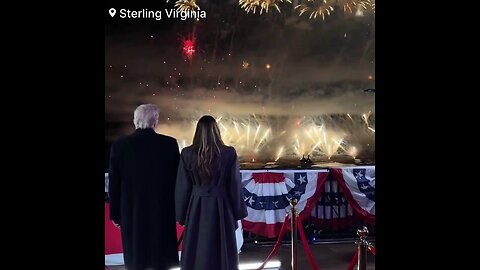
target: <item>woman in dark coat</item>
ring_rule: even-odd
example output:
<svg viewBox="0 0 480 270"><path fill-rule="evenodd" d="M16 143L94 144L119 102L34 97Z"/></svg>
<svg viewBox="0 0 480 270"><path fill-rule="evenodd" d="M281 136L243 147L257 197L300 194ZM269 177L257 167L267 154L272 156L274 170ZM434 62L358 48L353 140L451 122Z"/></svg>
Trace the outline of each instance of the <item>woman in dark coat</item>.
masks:
<svg viewBox="0 0 480 270"><path fill-rule="evenodd" d="M177 220L180 224L185 226L180 266L182 270L238 270L238 256L235 233L237 226L237 221L247 216L247 210L243 198L243 188L241 182L238 158L234 148L224 145L215 119L210 116L204 116L198 121L192 145L183 149L178 169L175 195Z"/></svg>

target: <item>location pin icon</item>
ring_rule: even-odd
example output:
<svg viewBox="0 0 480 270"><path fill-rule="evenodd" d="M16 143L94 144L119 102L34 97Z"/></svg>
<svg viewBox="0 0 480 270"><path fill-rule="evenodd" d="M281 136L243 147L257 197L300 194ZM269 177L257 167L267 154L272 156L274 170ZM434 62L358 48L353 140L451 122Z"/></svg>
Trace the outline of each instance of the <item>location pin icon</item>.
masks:
<svg viewBox="0 0 480 270"><path fill-rule="evenodd" d="M109 11L109 15L110 13L111 17L114 17L115 13L116 15L116 10L113 8L112 7Z"/></svg>

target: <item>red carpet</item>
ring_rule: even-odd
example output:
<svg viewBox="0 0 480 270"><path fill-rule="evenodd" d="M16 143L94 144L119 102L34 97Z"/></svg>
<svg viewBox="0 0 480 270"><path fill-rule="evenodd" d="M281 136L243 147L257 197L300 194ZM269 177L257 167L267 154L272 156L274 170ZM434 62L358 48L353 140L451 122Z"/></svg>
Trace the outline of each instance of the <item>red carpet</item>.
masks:
<svg viewBox="0 0 480 270"><path fill-rule="evenodd" d="M118 253L123 253L121 238L121 234L120 229L115 227L109 218L109 204L105 202L105 255L113 254Z"/></svg>
<svg viewBox="0 0 480 270"><path fill-rule="evenodd" d="M105 255L120 253L123 253L121 238L121 234L120 229L116 228L113 224L109 219L109 204L105 202ZM183 231L183 227L177 223L177 240L180 236ZM182 247L181 243L178 250L180 251Z"/></svg>

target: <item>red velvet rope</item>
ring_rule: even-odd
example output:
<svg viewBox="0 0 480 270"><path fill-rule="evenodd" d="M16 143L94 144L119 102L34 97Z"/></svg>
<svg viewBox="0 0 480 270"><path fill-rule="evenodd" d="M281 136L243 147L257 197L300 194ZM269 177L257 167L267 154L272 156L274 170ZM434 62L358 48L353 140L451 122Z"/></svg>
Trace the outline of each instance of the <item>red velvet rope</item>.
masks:
<svg viewBox="0 0 480 270"><path fill-rule="evenodd" d="M375 255L375 247L373 245L369 245L368 247L372 254Z"/></svg>
<svg viewBox="0 0 480 270"><path fill-rule="evenodd" d="M348 267L347 266L347 270L353 270L354 266L357 264L358 256L358 248L355 248L355 252L351 261Z"/></svg>
<svg viewBox="0 0 480 270"><path fill-rule="evenodd" d="M319 269L314 260L312 254L305 236L301 222L301 220L297 219L297 226L300 233L300 236L305 250L308 258L314 270L319 270Z"/></svg>
<svg viewBox="0 0 480 270"><path fill-rule="evenodd" d="M276 253L282 241L284 235L288 229L286 225L290 223L288 215L288 213L285 217L285 219L281 228L277 241L274 246L272 250L265 260L259 268L256 269L259 270L263 269L268 262Z"/></svg>

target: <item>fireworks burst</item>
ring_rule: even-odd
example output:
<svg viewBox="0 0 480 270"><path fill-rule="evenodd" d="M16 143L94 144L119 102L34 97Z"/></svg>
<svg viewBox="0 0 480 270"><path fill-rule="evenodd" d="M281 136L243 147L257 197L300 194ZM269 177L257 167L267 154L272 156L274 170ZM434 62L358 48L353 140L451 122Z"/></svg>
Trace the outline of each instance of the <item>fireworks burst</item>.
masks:
<svg viewBox="0 0 480 270"><path fill-rule="evenodd" d="M176 0L175 6L177 9L177 11L188 12L188 11L192 11L200 9L200 7L196 4L196 0L178 0L177 2Z"/></svg>
<svg viewBox="0 0 480 270"><path fill-rule="evenodd" d="M367 9L367 1L349 0L340 0L339 3L339 5L343 6L344 13L345 12L349 11L347 12L354 13L352 12L360 7L364 9Z"/></svg>
<svg viewBox="0 0 480 270"><path fill-rule="evenodd" d="M300 147L303 148L303 153L299 151L298 154L307 155L319 154L326 156L329 160L340 149L345 152L344 144L345 144L343 132L338 130L328 129L323 125L316 125L314 118L307 118L301 125L301 129L304 133L299 135L307 135L301 141L309 143L306 148L304 144ZM298 137L296 137L294 142L298 142Z"/></svg>
<svg viewBox="0 0 480 270"><path fill-rule="evenodd" d="M375 13L375 0L365 0L367 1L363 1L361 2L365 2L366 5L365 6L366 9L370 9L374 12L372 13Z"/></svg>
<svg viewBox="0 0 480 270"><path fill-rule="evenodd" d="M359 12L362 16L364 10L372 10L375 14L375 0L306 0L306 2L300 4L294 7L299 10L299 16L301 16L305 13L310 14L309 19L315 19L318 17L323 19L321 20L325 20L325 17L330 15L338 8L343 8L344 13L353 13L355 10L357 15Z"/></svg>
<svg viewBox="0 0 480 270"><path fill-rule="evenodd" d="M254 115L251 117L242 118L234 117L236 118L228 117L222 117L217 120L218 125L221 130L223 141L228 145L235 146L240 156L247 157L252 160L259 155L261 150L268 144L272 137L272 129L267 121L260 120Z"/></svg>
<svg viewBox="0 0 480 270"><path fill-rule="evenodd" d="M185 40L183 44L183 50L186 57L190 60L191 60L195 51L194 44L194 40Z"/></svg>
<svg viewBox="0 0 480 270"><path fill-rule="evenodd" d="M362 119L365 123L367 127L369 126L369 122L368 119L369 119L372 112L370 110L367 114L363 113L362 115Z"/></svg>
<svg viewBox="0 0 480 270"><path fill-rule="evenodd" d="M239 4L241 8L245 10L248 14L251 10L254 15L258 7L260 10L260 15L262 14L265 9L265 13L268 13L269 9L273 7L280 13L281 12L280 10L279 3L283 3L285 2L292 3L291 0L239 0Z"/></svg>
<svg viewBox="0 0 480 270"><path fill-rule="evenodd" d="M331 14L334 10L333 6L326 0L321 0L323 1L317 1L321 3L320 4L316 6L312 7L310 5L304 4L300 4L296 6L295 5L295 9L299 9L299 16L303 16L302 15L307 12L310 13L309 19L316 19L316 18L321 16L323 20L325 19L325 15L331 15ZM306 2L317 2L314 0L309 0Z"/></svg>
<svg viewBox="0 0 480 270"><path fill-rule="evenodd" d="M276 157L275 162L279 160L282 155L284 150L284 146L281 146L279 149L279 150Z"/></svg>
<svg viewBox="0 0 480 270"><path fill-rule="evenodd" d="M321 17L324 21L326 16L330 16L334 12L336 8L343 8L344 13L355 13L357 15L363 15L363 10L371 10L375 14L375 0L305 0L294 7L295 10L299 9L299 16L301 16L305 13L310 14L308 19L314 19ZM275 8L280 13L280 4L285 2L292 3L291 0L239 0L239 6L248 13L251 11L255 14L258 7L260 16L263 12L268 13L270 8Z"/></svg>
<svg viewBox="0 0 480 270"><path fill-rule="evenodd" d="M226 114L216 117L223 141L228 145L234 146L242 163L253 161L260 162L285 162L298 160L303 156L310 156L314 162L323 162L349 156L353 158L362 157L369 157L375 152L375 120L374 113L370 112L362 114L328 115L293 117L278 119L269 116L252 114L242 116ZM177 138L180 150L191 143L197 122L198 116L193 116L188 120L177 123L169 123L161 124L157 129L163 133Z"/></svg>
<svg viewBox="0 0 480 270"><path fill-rule="evenodd" d="M184 39L182 42L182 50L185 57L187 59L190 61L191 61L195 52L196 41L195 36L192 36L192 37L188 39Z"/></svg>

